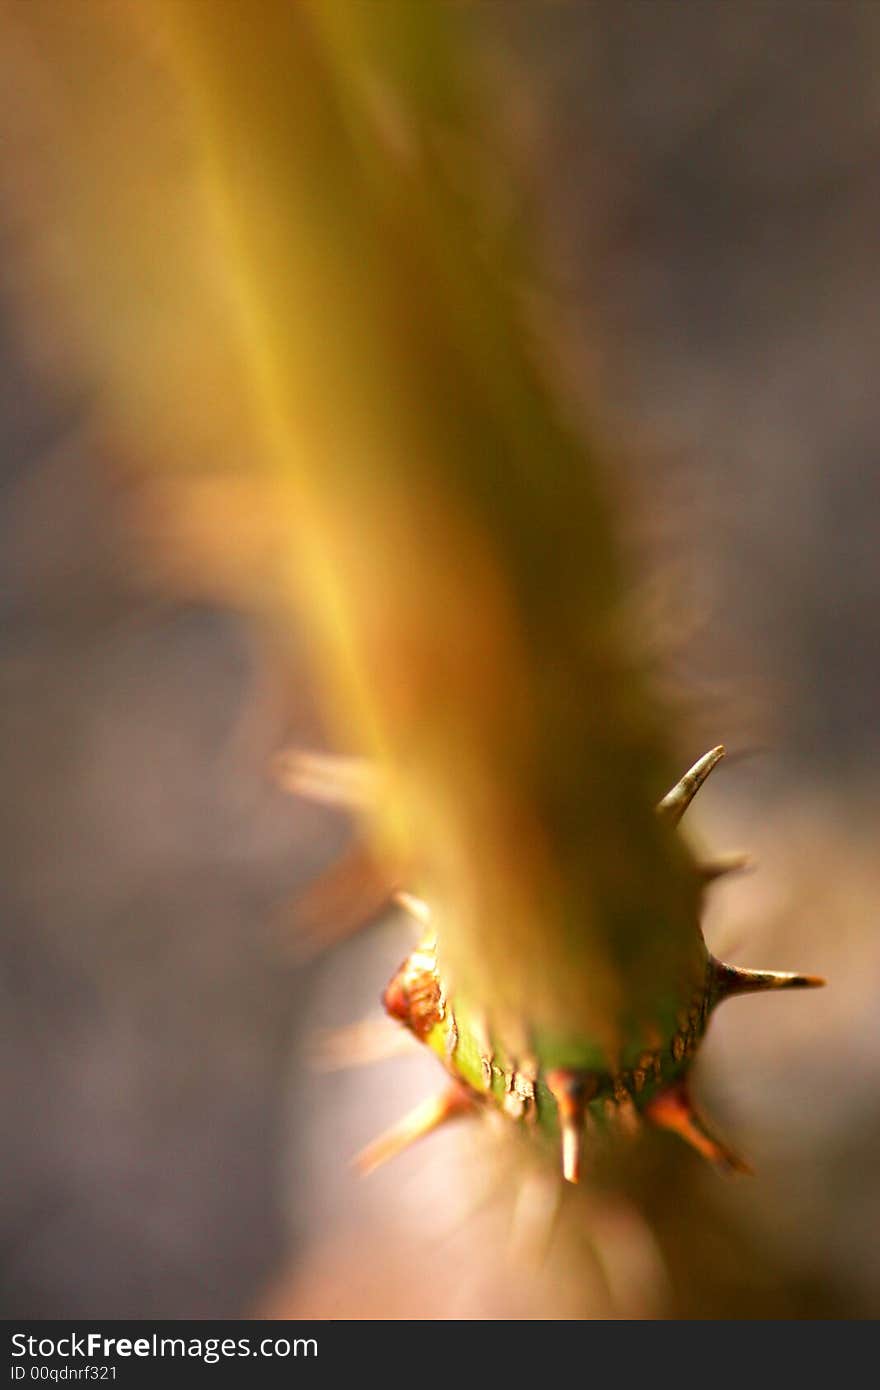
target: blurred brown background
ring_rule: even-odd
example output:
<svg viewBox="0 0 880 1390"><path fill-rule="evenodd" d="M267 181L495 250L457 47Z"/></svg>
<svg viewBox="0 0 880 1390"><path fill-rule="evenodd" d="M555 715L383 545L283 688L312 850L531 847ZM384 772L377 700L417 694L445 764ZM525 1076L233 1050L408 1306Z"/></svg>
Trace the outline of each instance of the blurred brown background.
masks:
<svg viewBox="0 0 880 1390"><path fill-rule="evenodd" d="M2 763L5 777L2 942L4 1136L0 1276L4 1316L476 1316L865 1317L880 1311L880 1140L877 894L880 651L875 620L880 571L880 400L874 386L880 283L880 12L874 3L629 3L474 5L472 37L509 138L518 191L509 216L536 227L548 276L540 313L567 384L621 442L620 485L631 493L633 544L674 683L694 711L681 736L684 761L720 739L740 753L704 792L698 828L715 845L753 848L759 871L715 891L706 936L749 965L822 971L832 983L822 995L736 1002L715 1023L699 1069L702 1092L759 1169L754 1182L725 1185L674 1146L660 1170L632 1176L657 1247L617 1209L604 1213L604 1279L560 1292L560 1269L508 1260L509 1195L473 1135L448 1134L363 1184L350 1174L349 1156L436 1081L429 1058L321 1075L307 1065L312 1035L368 1014L409 939L394 921L310 964L298 960L291 900L345 840L341 819L284 798L266 771L279 745L321 740L305 652L294 706L280 699L253 626L228 604L150 562L131 488L167 444L157 415L191 386L215 393L215 426L185 420L173 446L207 454L248 447L246 405L233 404L234 352L199 353L223 295L184 236L192 170L158 46L131 25L127 4L12 0L0 9L2 290ZM114 409L115 377L91 346L112 327L156 368L137 400ZM65 312L84 242L107 238L91 316ZM73 187L74 153L106 169L103 200ZM117 256L129 227L140 227L135 256Z"/></svg>

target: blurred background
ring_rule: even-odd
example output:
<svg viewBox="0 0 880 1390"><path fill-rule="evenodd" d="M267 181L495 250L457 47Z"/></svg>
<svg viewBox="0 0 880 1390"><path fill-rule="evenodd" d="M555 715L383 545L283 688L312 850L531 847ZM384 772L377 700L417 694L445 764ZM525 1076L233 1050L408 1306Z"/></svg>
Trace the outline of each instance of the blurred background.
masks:
<svg viewBox="0 0 880 1390"><path fill-rule="evenodd" d="M297 897L348 843L345 818L285 796L269 770L279 747L325 740L308 643L294 632L281 672L253 613L268 575L266 529L211 479L261 447L185 109L153 11L118 0L7 0L0 10L0 346L3 854L0 984L4 1022L0 1293L4 1317L870 1317L880 1313L880 1053L878 897L880 397L874 386L880 303L880 12L874 3L479 3L461 8L469 56L492 110L505 218L539 242L541 283L530 288L543 351L567 394L611 440L639 603L650 617L670 687L686 698L681 767L720 740L732 751L693 812L702 840L755 852L757 870L714 890L705 926L709 945L741 964L820 971L831 983L824 993L738 1000L714 1022L697 1069L697 1091L758 1170L755 1180L725 1183L676 1142L635 1153L599 1196L573 1196L548 1250L524 1254L518 1190L484 1134L450 1131L363 1182L351 1172L351 1155L437 1083L436 1062L409 1056L347 1070L327 1070L327 1033L379 1012L378 995L411 941L396 919L315 956L297 931Z"/></svg>

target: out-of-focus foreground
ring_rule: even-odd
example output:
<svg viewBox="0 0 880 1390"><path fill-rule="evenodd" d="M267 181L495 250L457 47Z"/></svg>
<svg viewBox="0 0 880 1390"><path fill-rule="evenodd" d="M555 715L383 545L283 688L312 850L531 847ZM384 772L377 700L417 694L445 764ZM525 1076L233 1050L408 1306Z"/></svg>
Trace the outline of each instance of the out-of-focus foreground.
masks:
<svg viewBox="0 0 880 1390"><path fill-rule="evenodd" d="M630 499L631 544L667 677L692 710L677 735L684 758L719 740L761 756L733 763L703 795L700 828L712 846L754 849L758 872L715 892L706 934L752 964L820 969L833 982L824 996L740 1001L715 1023L700 1062L700 1086L757 1166L755 1181L724 1185L674 1142L635 1149L620 1190L564 1210L548 1249L537 1250L529 1217L543 1202L490 1159L484 1135L449 1133L363 1184L350 1174L349 1156L436 1081L432 1062L406 1058L348 1072L313 1068L314 1037L368 1012L407 941L396 922L307 962L291 904L346 840L342 818L284 798L268 776L275 749L322 739L305 650L272 664L253 617L278 569L264 517L215 476L264 448L221 254L206 234L212 216L162 25L150 7L35 2L2 10L5 146L0 167L4 245L3 501L4 889L5 1128L2 1285L6 1315L553 1316L866 1316L880 1302L876 982L878 686L877 408L871 386L875 302L879 24L871 6L476 6L467 13L468 59L494 97L500 234L540 236L547 273L528 293L543 356L626 456L614 485ZM459 162L487 152L451 148Z"/></svg>

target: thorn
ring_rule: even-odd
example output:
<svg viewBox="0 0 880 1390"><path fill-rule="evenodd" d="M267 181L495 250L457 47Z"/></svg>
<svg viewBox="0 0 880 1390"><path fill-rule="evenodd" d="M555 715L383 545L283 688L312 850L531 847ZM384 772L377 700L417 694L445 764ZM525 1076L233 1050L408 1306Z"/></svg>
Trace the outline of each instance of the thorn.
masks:
<svg viewBox="0 0 880 1390"><path fill-rule="evenodd" d="M754 867L754 861L751 855L746 852L734 851L718 856L714 859L697 864L697 872L704 882L709 883L727 874L748 870Z"/></svg>
<svg viewBox="0 0 880 1390"><path fill-rule="evenodd" d="M278 783L287 791L322 804L362 810L374 808L379 798L379 779L375 767L366 759L295 749L282 752L275 757L273 766Z"/></svg>
<svg viewBox="0 0 880 1390"><path fill-rule="evenodd" d="M322 1072L331 1072L379 1062L401 1055L412 1054L418 1051L418 1045L412 1033L394 1026L388 1017L375 1016L335 1029L325 1030L317 1034L313 1040L309 1059L313 1069Z"/></svg>
<svg viewBox="0 0 880 1390"><path fill-rule="evenodd" d="M735 995L764 992L768 990L823 987L827 982L821 977L790 972L762 971L744 969L713 960L713 977L716 1002L720 1002Z"/></svg>
<svg viewBox="0 0 880 1390"><path fill-rule="evenodd" d="M392 901L418 923L426 927L430 925L432 913L429 905L423 900L409 892L397 891L392 896Z"/></svg>
<svg viewBox="0 0 880 1390"><path fill-rule="evenodd" d="M703 755L660 802L657 808L657 814L674 826L678 824L700 787L717 764L725 754L724 745L719 745Z"/></svg>
<svg viewBox="0 0 880 1390"><path fill-rule="evenodd" d="M379 918L387 911L394 885L391 873L377 859L368 846L361 842L354 842L334 865L307 885L296 905L296 952L301 959L307 959L349 937Z"/></svg>
<svg viewBox="0 0 880 1390"><path fill-rule="evenodd" d="M355 1158L354 1163L362 1175L367 1175L403 1152L413 1144L449 1121L471 1112L476 1108L472 1095L461 1085L455 1084L442 1093L423 1102L395 1125L371 1143Z"/></svg>
<svg viewBox="0 0 880 1390"><path fill-rule="evenodd" d="M565 1180L576 1185L580 1179L583 1134L586 1106L598 1089L598 1080L593 1074L567 1069L553 1069L546 1074L546 1083L557 1105L562 1139L562 1169Z"/></svg>
<svg viewBox="0 0 880 1390"><path fill-rule="evenodd" d="M658 1127L675 1133L721 1171L753 1175L753 1170L745 1161L721 1141L710 1133L692 1103L686 1081L682 1079L655 1097L645 1109L646 1117Z"/></svg>

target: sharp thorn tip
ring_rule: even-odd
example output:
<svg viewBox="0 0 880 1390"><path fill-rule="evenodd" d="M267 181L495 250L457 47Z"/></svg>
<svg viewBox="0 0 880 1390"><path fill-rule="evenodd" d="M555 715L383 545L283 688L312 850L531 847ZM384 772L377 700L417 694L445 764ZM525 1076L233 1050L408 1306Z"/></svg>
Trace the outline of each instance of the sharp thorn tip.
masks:
<svg viewBox="0 0 880 1390"><path fill-rule="evenodd" d="M718 745L702 756L658 804L657 814L674 826L678 824L697 792L716 765L725 756L725 745Z"/></svg>
<svg viewBox="0 0 880 1390"><path fill-rule="evenodd" d="M363 1177L368 1175L447 1122L472 1111L476 1107L473 1098L463 1086L454 1084L445 1091L423 1102L396 1124L362 1150L353 1160L353 1164Z"/></svg>
<svg viewBox="0 0 880 1390"><path fill-rule="evenodd" d="M714 986L717 1003L739 994L762 993L770 990L816 988L825 986L826 980L822 977L794 972L752 970L728 965L715 959L713 963Z"/></svg>
<svg viewBox="0 0 880 1390"><path fill-rule="evenodd" d="M657 1126L675 1133L706 1159L719 1171L730 1174L754 1175L751 1166L724 1143L711 1134L692 1103L685 1079L681 1079L655 1097L646 1108L646 1116Z"/></svg>

